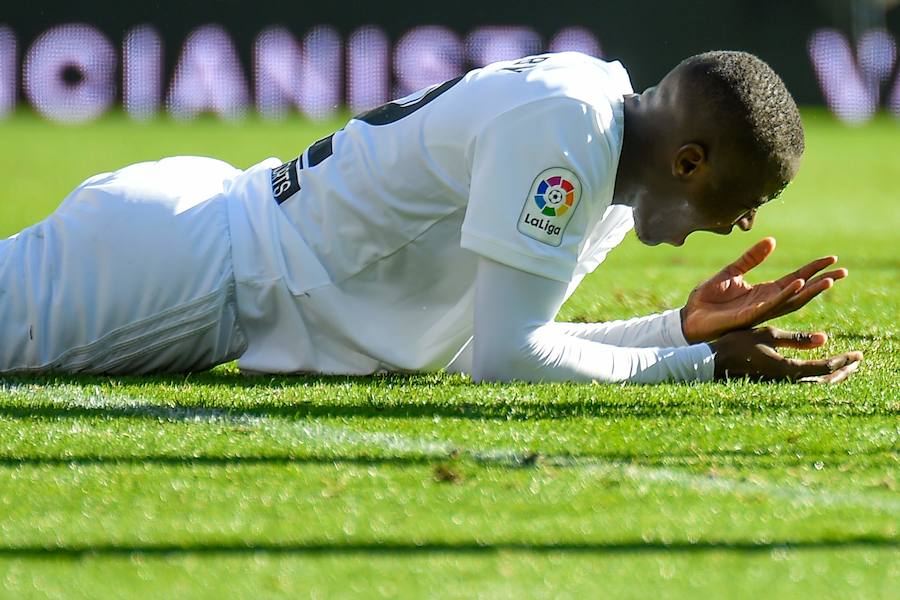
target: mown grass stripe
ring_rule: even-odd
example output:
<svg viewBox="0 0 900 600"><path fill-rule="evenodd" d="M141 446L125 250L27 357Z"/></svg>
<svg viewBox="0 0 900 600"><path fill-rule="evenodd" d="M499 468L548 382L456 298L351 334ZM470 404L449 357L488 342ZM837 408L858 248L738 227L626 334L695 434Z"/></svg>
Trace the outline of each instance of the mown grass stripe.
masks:
<svg viewBox="0 0 900 600"><path fill-rule="evenodd" d="M843 506L880 510L900 515L900 497L886 497L879 494L842 491L797 485L738 479L715 475L701 475L677 469L640 465L632 462L560 455L542 455L506 448L467 448L448 440L425 440L393 432L355 430L348 427L313 421L291 421L279 416L236 414L226 409L197 408L154 404L144 399L125 395L86 394L82 388L73 387L65 390L66 397L51 396L45 399L55 405L75 405L100 409L113 408L122 411L122 416L130 415L154 418L165 421L232 424L244 427L269 427L274 420L287 421L296 440L319 442L324 449L344 445L361 446L389 453L399 453L404 458L424 458L437 461L465 459L484 465L519 468L541 465L557 468L578 469L586 476L607 479L626 479L642 483L670 485L702 493L764 495L802 505ZM34 389L9 387L3 392L13 395L21 393L32 398Z"/></svg>

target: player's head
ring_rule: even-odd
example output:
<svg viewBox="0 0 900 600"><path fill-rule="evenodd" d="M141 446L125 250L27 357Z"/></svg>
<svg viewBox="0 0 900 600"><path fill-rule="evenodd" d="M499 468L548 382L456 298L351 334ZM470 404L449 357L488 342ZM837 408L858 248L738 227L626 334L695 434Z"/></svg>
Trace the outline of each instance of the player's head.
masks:
<svg viewBox="0 0 900 600"><path fill-rule="evenodd" d="M626 100L624 163L622 167L624 203L633 205L636 231L640 239L649 245L664 242L680 245L688 234L702 230L726 234L736 225L745 231L752 227L756 208L777 196L796 174L804 148L804 133L797 106L779 76L760 58L744 52L720 51L697 55L684 60L664 77L657 86Z"/></svg>

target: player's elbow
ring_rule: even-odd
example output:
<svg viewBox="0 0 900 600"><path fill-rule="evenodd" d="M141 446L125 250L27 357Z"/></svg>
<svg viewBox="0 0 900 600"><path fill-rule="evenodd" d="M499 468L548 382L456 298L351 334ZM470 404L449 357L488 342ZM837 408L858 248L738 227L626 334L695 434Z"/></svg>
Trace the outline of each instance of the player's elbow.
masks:
<svg viewBox="0 0 900 600"><path fill-rule="evenodd" d="M524 379L517 375L521 372L518 364L515 361L492 359L481 361L475 361L473 365L471 377L474 383L509 382Z"/></svg>
<svg viewBox="0 0 900 600"><path fill-rule="evenodd" d="M526 341L496 338L488 342L475 338L474 343L474 350L471 377L475 383L489 382L533 381L535 372L534 363Z"/></svg>

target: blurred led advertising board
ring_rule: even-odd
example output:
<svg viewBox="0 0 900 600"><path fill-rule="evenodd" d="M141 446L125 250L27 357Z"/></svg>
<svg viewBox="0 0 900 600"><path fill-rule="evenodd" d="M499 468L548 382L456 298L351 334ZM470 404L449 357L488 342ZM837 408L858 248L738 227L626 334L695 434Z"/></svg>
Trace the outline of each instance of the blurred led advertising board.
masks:
<svg viewBox="0 0 900 600"><path fill-rule="evenodd" d="M574 50L624 62L637 89L653 83L684 56L711 49L730 48L754 51L774 66L801 103L825 103L842 119L860 123L882 108L900 116L900 76L896 65L900 16L893 0L821 0L817 2L754 1L608 2L498 3L458 1L452 5L420 5L405 1L370 4L352 2L310 6L277 0L261 5L236 0L158 1L131 6L105 0L75 3L38 0L11 4L0 9L0 117L24 105L57 122L88 122L119 105L132 119L148 119L165 112L181 120L209 112L230 120L255 112L272 119L296 114L322 119L345 107L358 112L490 62L548 51Z"/></svg>

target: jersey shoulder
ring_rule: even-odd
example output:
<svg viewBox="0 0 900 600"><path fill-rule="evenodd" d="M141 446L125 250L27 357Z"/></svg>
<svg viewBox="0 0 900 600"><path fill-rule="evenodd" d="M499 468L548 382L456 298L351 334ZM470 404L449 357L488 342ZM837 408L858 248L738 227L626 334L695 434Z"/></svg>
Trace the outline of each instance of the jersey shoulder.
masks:
<svg viewBox="0 0 900 600"><path fill-rule="evenodd" d="M634 92L627 72L618 61L610 62L576 52L562 52L537 55L509 61L494 63L471 73L466 78L477 84L478 80L484 80L487 84L502 85L511 94L517 95L522 103L548 98L571 98L590 104L604 105L619 100L626 95Z"/></svg>

